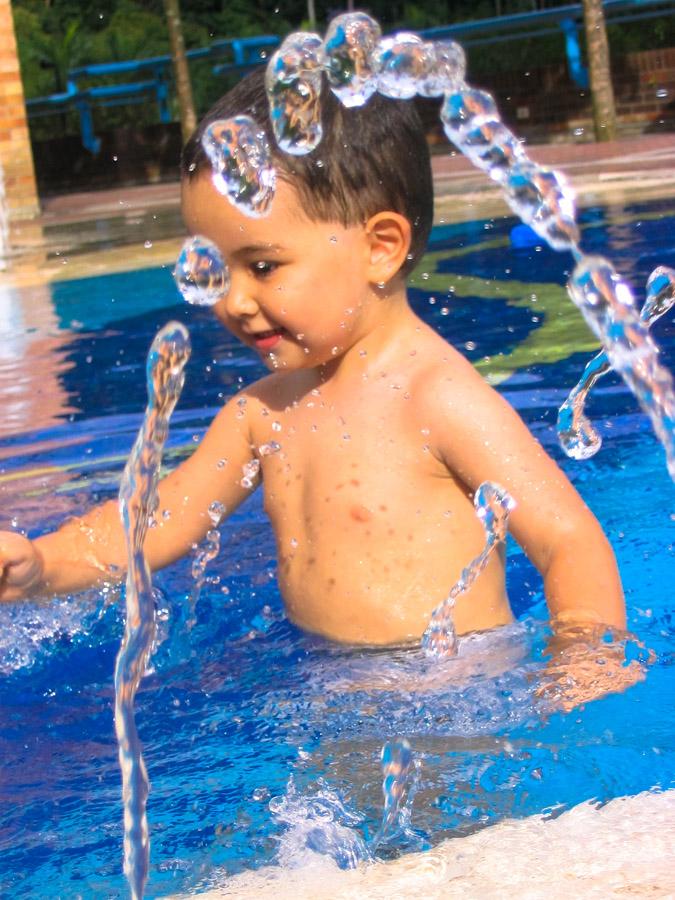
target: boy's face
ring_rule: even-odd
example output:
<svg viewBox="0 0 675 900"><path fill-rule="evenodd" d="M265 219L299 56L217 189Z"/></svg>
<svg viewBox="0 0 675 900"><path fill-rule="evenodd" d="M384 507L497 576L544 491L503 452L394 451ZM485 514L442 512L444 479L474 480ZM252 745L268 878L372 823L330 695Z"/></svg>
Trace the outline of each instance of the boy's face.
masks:
<svg viewBox="0 0 675 900"><path fill-rule="evenodd" d="M189 233L206 236L217 245L230 271L231 285L229 292L214 307L216 317L240 340L257 351L270 368L296 369L320 365L341 356L372 328L374 287L369 281L370 246L365 226L344 227L339 224L312 221L305 216L296 191L284 181L278 179L276 195L270 213L265 218L253 219L242 214L215 189L207 172L183 184L183 214Z"/></svg>

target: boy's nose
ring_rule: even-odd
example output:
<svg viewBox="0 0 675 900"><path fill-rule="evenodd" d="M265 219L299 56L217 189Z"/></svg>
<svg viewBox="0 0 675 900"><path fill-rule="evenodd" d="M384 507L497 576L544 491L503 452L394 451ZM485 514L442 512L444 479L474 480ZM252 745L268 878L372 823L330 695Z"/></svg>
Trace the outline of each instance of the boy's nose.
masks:
<svg viewBox="0 0 675 900"><path fill-rule="evenodd" d="M246 285L233 279L228 292L221 302L226 313L233 318L248 317L255 315L258 310L258 305L255 299L251 294Z"/></svg>

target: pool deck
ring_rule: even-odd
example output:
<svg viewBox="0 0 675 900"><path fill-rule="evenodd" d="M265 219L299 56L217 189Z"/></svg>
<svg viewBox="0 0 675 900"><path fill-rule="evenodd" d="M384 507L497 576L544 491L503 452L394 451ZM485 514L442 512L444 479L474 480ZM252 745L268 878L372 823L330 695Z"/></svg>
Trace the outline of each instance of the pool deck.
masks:
<svg viewBox="0 0 675 900"><path fill-rule="evenodd" d="M180 187L175 182L75 193L42 199L42 216L32 221L14 223L11 237L13 255L6 270L0 272L0 286L19 286L173 263L184 234L180 213ZM675 135L662 133L600 144L587 143L534 145L527 148L532 159L541 164L564 171L576 191L578 205L619 204L675 197ZM495 184L461 155L453 153L435 153L432 160L436 200L434 221L447 223L511 215Z"/></svg>

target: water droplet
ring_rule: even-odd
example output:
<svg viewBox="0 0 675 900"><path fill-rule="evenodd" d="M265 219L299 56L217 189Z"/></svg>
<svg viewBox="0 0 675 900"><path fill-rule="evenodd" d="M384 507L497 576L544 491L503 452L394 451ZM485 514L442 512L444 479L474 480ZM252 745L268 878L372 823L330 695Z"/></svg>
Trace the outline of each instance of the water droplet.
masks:
<svg viewBox="0 0 675 900"><path fill-rule="evenodd" d="M315 33L295 32L286 37L280 47L272 56L267 67L265 82L270 108L270 118L277 143L283 151L293 155L304 155L315 149L322 139L322 131L320 107L321 73L324 61L323 44L320 37ZM323 167L323 162L319 160L316 166Z"/></svg>
<svg viewBox="0 0 675 900"><path fill-rule="evenodd" d="M659 99L666 99L668 96L668 91L666 88L662 87L656 90L656 97Z"/></svg>
<svg viewBox="0 0 675 900"><path fill-rule="evenodd" d="M224 504L218 501L213 501L208 508L208 514L214 527L216 527L220 522L226 511L226 508Z"/></svg>
<svg viewBox="0 0 675 900"><path fill-rule="evenodd" d="M378 72L377 87L379 92L390 97L400 99L410 99L417 94L420 83L424 83L431 73L434 60L433 55L433 45L425 42L417 35L407 32L401 32L393 36L381 39L374 55L374 63Z"/></svg>
<svg viewBox="0 0 675 900"><path fill-rule="evenodd" d="M428 58L426 77L422 78L418 85L418 92L423 96L430 97L441 96L457 89L464 81L466 66L466 60L463 48L457 43L453 41L440 41L425 45Z"/></svg>
<svg viewBox="0 0 675 900"><path fill-rule="evenodd" d="M242 466L243 476L244 476L240 482L241 486L247 489L251 489L254 485L254 480L258 475L260 468L260 461L257 459L253 459Z"/></svg>
<svg viewBox="0 0 675 900"><path fill-rule="evenodd" d="M374 19L362 12L341 14L331 21L326 32L324 48L326 60L326 76L333 92L346 107L362 106L377 89L377 72L374 57L381 35L380 26Z"/></svg>
<svg viewBox="0 0 675 900"><path fill-rule="evenodd" d="M263 457L271 455L276 453L281 450L281 446L278 442L270 441L259 446L258 450L259 454Z"/></svg>
<svg viewBox="0 0 675 900"><path fill-rule="evenodd" d="M337 244L337 238L335 235L331 235L329 239L330 243L335 244Z"/></svg>
<svg viewBox="0 0 675 900"><path fill-rule="evenodd" d="M153 246L153 242L150 240L146 240L143 245L145 249L151 249Z"/></svg>
<svg viewBox="0 0 675 900"><path fill-rule="evenodd" d="M290 541L290 547L295 550L298 546L298 542L296 538L291 538Z"/></svg>
<svg viewBox="0 0 675 900"><path fill-rule="evenodd" d="M219 192L225 196L245 215L256 218L267 215L273 200L276 186L276 174L272 164L271 152L264 133L249 116L237 116L229 119L217 120L209 124L202 137L202 146L211 163L213 184Z"/></svg>
<svg viewBox="0 0 675 900"><path fill-rule="evenodd" d="M273 431L278 432L282 431L282 427L281 423L275 420L276 421L273 421L271 426Z"/></svg>
<svg viewBox="0 0 675 900"><path fill-rule="evenodd" d="M195 236L184 243L177 260L174 272L174 278L179 291L187 302L194 305L213 305L229 292L230 282L229 270L216 245L205 237Z"/></svg>
<svg viewBox="0 0 675 900"><path fill-rule="evenodd" d="M566 180L561 174L526 161L517 163L511 168L505 181L505 198L514 212L552 247L557 250L576 250L579 238L579 233L576 219L574 195Z"/></svg>
<svg viewBox="0 0 675 900"><path fill-rule="evenodd" d="M469 351L474 351L477 347L477 343L473 341L467 341L464 345L465 349Z"/></svg>

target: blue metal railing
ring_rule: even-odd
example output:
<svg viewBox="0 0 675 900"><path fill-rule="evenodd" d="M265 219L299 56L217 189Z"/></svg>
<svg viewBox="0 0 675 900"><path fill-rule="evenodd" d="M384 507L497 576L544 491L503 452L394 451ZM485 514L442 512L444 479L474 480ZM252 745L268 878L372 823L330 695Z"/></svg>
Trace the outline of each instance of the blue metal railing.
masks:
<svg viewBox="0 0 675 900"><path fill-rule="evenodd" d="M100 139L95 135L92 109L94 104L108 106L141 102L149 97L157 103L160 121L165 124L171 121L169 102L169 87L172 75L172 58L168 55L143 59L81 66L68 71L67 91L26 101L29 118L62 112L70 108L76 109L79 115L83 146L95 155L100 151ZM232 72L244 72L261 64L269 53L281 43L279 36L269 35L218 41L207 47L187 51L187 57L192 60L226 57L226 61L214 66L214 72L220 75ZM110 76L146 75L148 72L152 78L139 81L93 86L82 86L81 81Z"/></svg>
<svg viewBox="0 0 675 900"><path fill-rule="evenodd" d="M83 66L69 70L66 92L28 100L26 105L31 118L75 108L79 114L83 145L92 153L98 153L101 141L95 136L92 112L92 105L117 105L139 102L150 97L156 101L161 123L170 122L169 90L172 74L172 61L169 55L145 59ZM583 20L582 4L571 4L545 10L477 20L432 28L419 33L427 39L439 40L453 38L465 46L484 45L563 33L569 73L574 82L582 88L588 88L588 71L583 63L578 30ZM213 72L218 75L248 71L260 64L279 46L279 36L268 35L217 41L208 47L187 51L189 60L226 58L213 66ZM664 15L675 11L675 0L604 0L603 7L608 24L620 24ZM153 78L134 82L84 87L79 84L82 79L149 73Z"/></svg>
<svg viewBox="0 0 675 900"><path fill-rule="evenodd" d="M587 88L589 83L587 69L583 64L579 36L579 27L583 22L583 8L581 4L572 4L546 10L522 13L436 27L422 32L428 39L439 40L451 38L460 42L463 46L482 45L518 40L563 32L569 73L574 82L581 88ZM607 24L618 24L657 17L675 11L675 2L671 0L604 0L603 8Z"/></svg>

